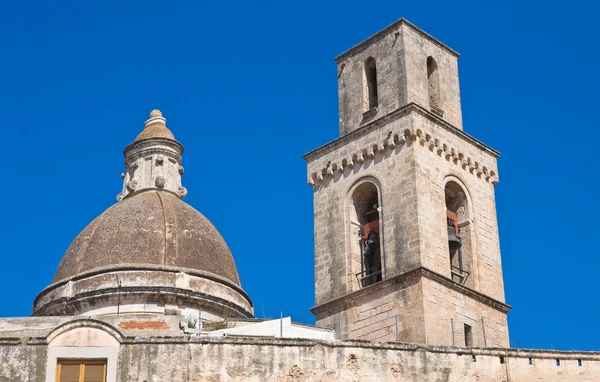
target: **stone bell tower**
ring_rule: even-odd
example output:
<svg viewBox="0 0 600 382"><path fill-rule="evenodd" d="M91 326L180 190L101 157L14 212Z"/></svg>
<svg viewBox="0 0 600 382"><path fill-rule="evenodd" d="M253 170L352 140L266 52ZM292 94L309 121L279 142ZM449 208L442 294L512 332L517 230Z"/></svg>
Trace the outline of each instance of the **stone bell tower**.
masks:
<svg viewBox="0 0 600 382"><path fill-rule="evenodd" d="M509 347L506 313L511 309L505 302L494 194L494 186L498 181L497 158L499 153L463 132L458 77L457 53L403 18L336 57L338 79L340 138L304 155L308 165L308 182L314 189L315 268L316 306L312 309L318 325L335 329L342 338L478 347Z"/></svg>

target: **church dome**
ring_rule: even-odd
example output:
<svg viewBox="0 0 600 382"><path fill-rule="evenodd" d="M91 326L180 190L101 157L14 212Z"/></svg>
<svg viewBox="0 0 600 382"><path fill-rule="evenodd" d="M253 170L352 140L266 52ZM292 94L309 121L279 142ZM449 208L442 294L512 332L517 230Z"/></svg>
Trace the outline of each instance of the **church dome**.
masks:
<svg viewBox="0 0 600 382"><path fill-rule="evenodd" d="M181 185L183 147L166 126L166 120L158 110L153 110L145 124L144 130L124 151L126 172L122 173L123 185L115 204L90 223L75 239L67 250L56 272L52 284L40 292L34 301L33 312L35 316L147 314L201 314L202 321L214 322L229 318L253 318L252 302L241 286L234 260L226 243L215 227L199 212L181 200L187 195L187 189Z"/></svg>
<svg viewBox="0 0 600 382"><path fill-rule="evenodd" d="M225 241L210 221L199 212L170 192L149 191L126 198L108 209L89 224L76 238L66 252L57 270L53 282L57 282L87 272L107 267L116 268L138 264L184 268L194 271L198 271L225 279L240 287L239 278L232 255Z"/></svg>

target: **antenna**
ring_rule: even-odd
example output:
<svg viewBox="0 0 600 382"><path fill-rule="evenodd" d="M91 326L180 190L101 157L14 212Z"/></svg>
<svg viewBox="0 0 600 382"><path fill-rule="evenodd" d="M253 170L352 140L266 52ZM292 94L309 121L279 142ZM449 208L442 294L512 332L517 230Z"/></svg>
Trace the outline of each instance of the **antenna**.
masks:
<svg viewBox="0 0 600 382"><path fill-rule="evenodd" d="M117 317L120 313L120 304L121 296L120 292L121 286L121 282L119 279L118 275L115 275L117 280L117 291L118 295L117 310Z"/></svg>

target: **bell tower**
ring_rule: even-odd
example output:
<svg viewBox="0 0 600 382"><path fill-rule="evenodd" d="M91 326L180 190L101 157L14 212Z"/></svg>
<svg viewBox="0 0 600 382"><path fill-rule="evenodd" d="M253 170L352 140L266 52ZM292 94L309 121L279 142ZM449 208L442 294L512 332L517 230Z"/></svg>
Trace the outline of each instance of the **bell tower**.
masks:
<svg viewBox="0 0 600 382"><path fill-rule="evenodd" d="M334 328L340 338L477 347L509 347L506 313L511 309L505 302L493 186L498 182L497 158L500 154L463 131L458 76L457 53L403 18L337 57L340 137L304 156L308 164L308 181L314 192L315 268L316 305L312 310L319 326Z"/></svg>

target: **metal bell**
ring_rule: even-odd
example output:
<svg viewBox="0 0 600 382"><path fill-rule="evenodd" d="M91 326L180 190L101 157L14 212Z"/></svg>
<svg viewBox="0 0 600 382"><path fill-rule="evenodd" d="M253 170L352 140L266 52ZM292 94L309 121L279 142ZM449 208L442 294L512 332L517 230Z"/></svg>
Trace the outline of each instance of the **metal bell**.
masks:
<svg viewBox="0 0 600 382"><path fill-rule="evenodd" d="M448 217L447 221L448 239L449 247L450 251L453 251L459 249L462 245L462 244L459 237L457 236L454 221Z"/></svg>
<svg viewBox="0 0 600 382"><path fill-rule="evenodd" d="M378 244L379 242L379 238L378 233L374 230L370 230L366 241L368 245L374 244Z"/></svg>

